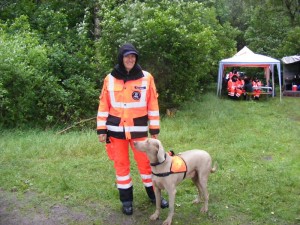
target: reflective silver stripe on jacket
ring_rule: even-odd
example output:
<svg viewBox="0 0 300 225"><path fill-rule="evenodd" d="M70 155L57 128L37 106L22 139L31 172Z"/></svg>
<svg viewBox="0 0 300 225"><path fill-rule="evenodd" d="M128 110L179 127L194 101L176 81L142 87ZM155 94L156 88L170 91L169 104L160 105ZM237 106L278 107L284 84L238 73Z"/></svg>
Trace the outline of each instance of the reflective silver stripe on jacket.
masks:
<svg viewBox="0 0 300 225"><path fill-rule="evenodd" d="M128 102L130 103L122 102L117 102L115 98L114 91L114 78L110 73L109 76L109 81L108 88L110 96L111 102L112 107L117 108L139 108L146 107L146 94L147 90L146 89L140 90L141 92L141 97L139 101L140 102ZM144 71L143 70L144 77L142 82L142 86L147 86L148 83L146 77L150 74Z"/></svg>

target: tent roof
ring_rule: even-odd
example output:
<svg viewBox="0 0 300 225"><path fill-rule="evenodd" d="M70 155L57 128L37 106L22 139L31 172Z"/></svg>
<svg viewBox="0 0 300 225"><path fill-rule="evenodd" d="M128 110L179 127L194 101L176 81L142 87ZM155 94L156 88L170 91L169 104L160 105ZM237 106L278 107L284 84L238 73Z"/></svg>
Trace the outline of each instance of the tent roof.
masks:
<svg viewBox="0 0 300 225"><path fill-rule="evenodd" d="M282 58L282 62L285 64L289 64L299 62L300 60L300 55L295 55L293 56L287 56Z"/></svg>
<svg viewBox="0 0 300 225"><path fill-rule="evenodd" d="M233 57L221 60L220 63L224 65L224 67L269 67L270 65L280 63L280 61L267 56L262 55L254 53L250 49L245 46L245 47L238 52Z"/></svg>

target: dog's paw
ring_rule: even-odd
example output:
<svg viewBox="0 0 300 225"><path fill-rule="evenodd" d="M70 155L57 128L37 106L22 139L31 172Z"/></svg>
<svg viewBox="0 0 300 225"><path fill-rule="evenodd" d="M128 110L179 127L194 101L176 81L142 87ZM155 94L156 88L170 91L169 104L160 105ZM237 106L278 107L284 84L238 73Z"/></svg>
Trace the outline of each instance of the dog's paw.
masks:
<svg viewBox="0 0 300 225"><path fill-rule="evenodd" d="M150 220L155 221L153 220L158 220L159 218L159 214L155 212L155 213L150 216Z"/></svg>
<svg viewBox="0 0 300 225"><path fill-rule="evenodd" d="M207 213L208 212L208 208L204 206L203 206L200 211L202 212L200 213Z"/></svg>
<svg viewBox="0 0 300 225"><path fill-rule="evenodd" d="M200 203L200 199L198 198L195 199L195 201L194 199L192 203L195 204L199 204Z"/></svg>
<svg viewBox="0 0 300 225"><path fill-rule="evenodd" d="M168 218L163 222L163 225L171 225L172 221L172 219Z"/></svg>

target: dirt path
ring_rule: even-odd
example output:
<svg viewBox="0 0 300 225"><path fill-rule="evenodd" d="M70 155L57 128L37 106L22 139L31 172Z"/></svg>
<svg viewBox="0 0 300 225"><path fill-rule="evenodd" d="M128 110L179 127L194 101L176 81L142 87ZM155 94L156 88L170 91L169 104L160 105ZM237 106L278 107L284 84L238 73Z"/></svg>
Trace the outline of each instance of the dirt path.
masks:
<svg viewBox="0 0 300 225"><path fill-rule="evenodd" d="M77 225L104 225L108 224L113 225L139 225L146 224L157 225L163 223L160 221L150 222L143 209L142 210L136 209L133 216L126 216L121 213L100 205L92 204L73 207L67 207L66 205L55 203L48 199L42 199L34 193L30 192L23 194L22 198L18 197L16 192L8 192L0 189L0 225L64 225L68 224Z"/></svg>
<svg viewBox="0 0 300 225"><path fill-rule="evenodd" d="M0 192L0 225L39 225L43 224L44 225L67 224L73 223L78 224L92 224L96 218L89 218L87 214L80 210L75 208L73 209L60 204L50 203L46 200L42 200L38 199L34 193L30 192L24 194L24 197L18 199L16 193L6 192L2 190Z"/></svg>

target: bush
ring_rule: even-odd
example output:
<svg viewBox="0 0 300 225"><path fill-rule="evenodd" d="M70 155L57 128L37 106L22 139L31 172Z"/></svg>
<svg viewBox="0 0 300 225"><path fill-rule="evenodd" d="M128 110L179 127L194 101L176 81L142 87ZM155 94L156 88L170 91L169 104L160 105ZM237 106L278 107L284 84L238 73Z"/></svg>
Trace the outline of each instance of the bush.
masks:
<svg viewBox="0 0 300 225"><path fill-rule="evenodd" d="M133 43L139 49L142 68L150 72L155 76L157 86L160 96L160 103L162 108L178 106L184 101L190 99L199 91L200 87L208 84L217 73L218 63L221 59L231 53L234 48L234 44L233 37L235 33L231 27L226 23L223 27L215 20L216 16L213 9L205 8L201 3L195 2L173 1L164 1L154 4L151 0L144 3L126 3L112 10L103 10L102 31L103 35L98 43L99 59L103 76L110 71L110 69L116 62L118 47L127 42Z"/></svg>
<svg viewBox="0 0 300 225"><path fill-rule="evenodd" d="M57 43L50 42L50 38L47 43L42 37L32 30L27 17L21 16L14 21L10 26L6 23L1 24L0 37L0 101L0 106L1 112L0 116L1 126L16 127L34 125L45 127L50 125L67 123L71 121L76 121L95 114L97 106L98 92L96 88L96 82L94 65L91 61L93 53L90 46L89 39L83 37L87 33L83 33L81 28L86 29L82 24L78 24L78 32L75 36L74 31L65 34L64 44L57 41Z"/></svg>
<svg viewBox="0 0 300 225"><path fill-rule="evenodd" d="M36 34L30 31L28 22L26 17L22 16L9 27L5 24L1 24L0 37L0 69L1 96L1 123L10 126L24 123L35 119L38 110L35 104L38 98L38 93L35 91L37 87L41 86L45 77L47 77L47 69L48 60L45 46L39 45L39 40Z"/></svg>
<svg viewBox="0 0 300 225"><path fill-rule="evenodd" d="M62 7L58 1L36 4L29 4L25 11L15 5L9 5L16 10L16 14L8 14L6 10L1 16L8 19L4 22L0 22L0 116L2 126L15 127L34 125L45 127L64 124L95 116L97 108L100 84L105 75L110 71L116 62L118 47L126 42L132 42L139 50L142 67L154 75L160 96L160 105L162 110L166 108L179 106L182 102L190 99L213 79L217 77L218 61L230 55L235 46L234 38L237 33L227 24L219 25L214 10L196 2L172 1L154 1L150 0L143 2L127 1L123 3L109 0L100 5L101 35L95 50L91 29L93 24L90 6L95 2L84 1L85 11L78 5L73 9L69 9L67 1ZM21 14L28 14L28 18L24 16Z"/></svg>

